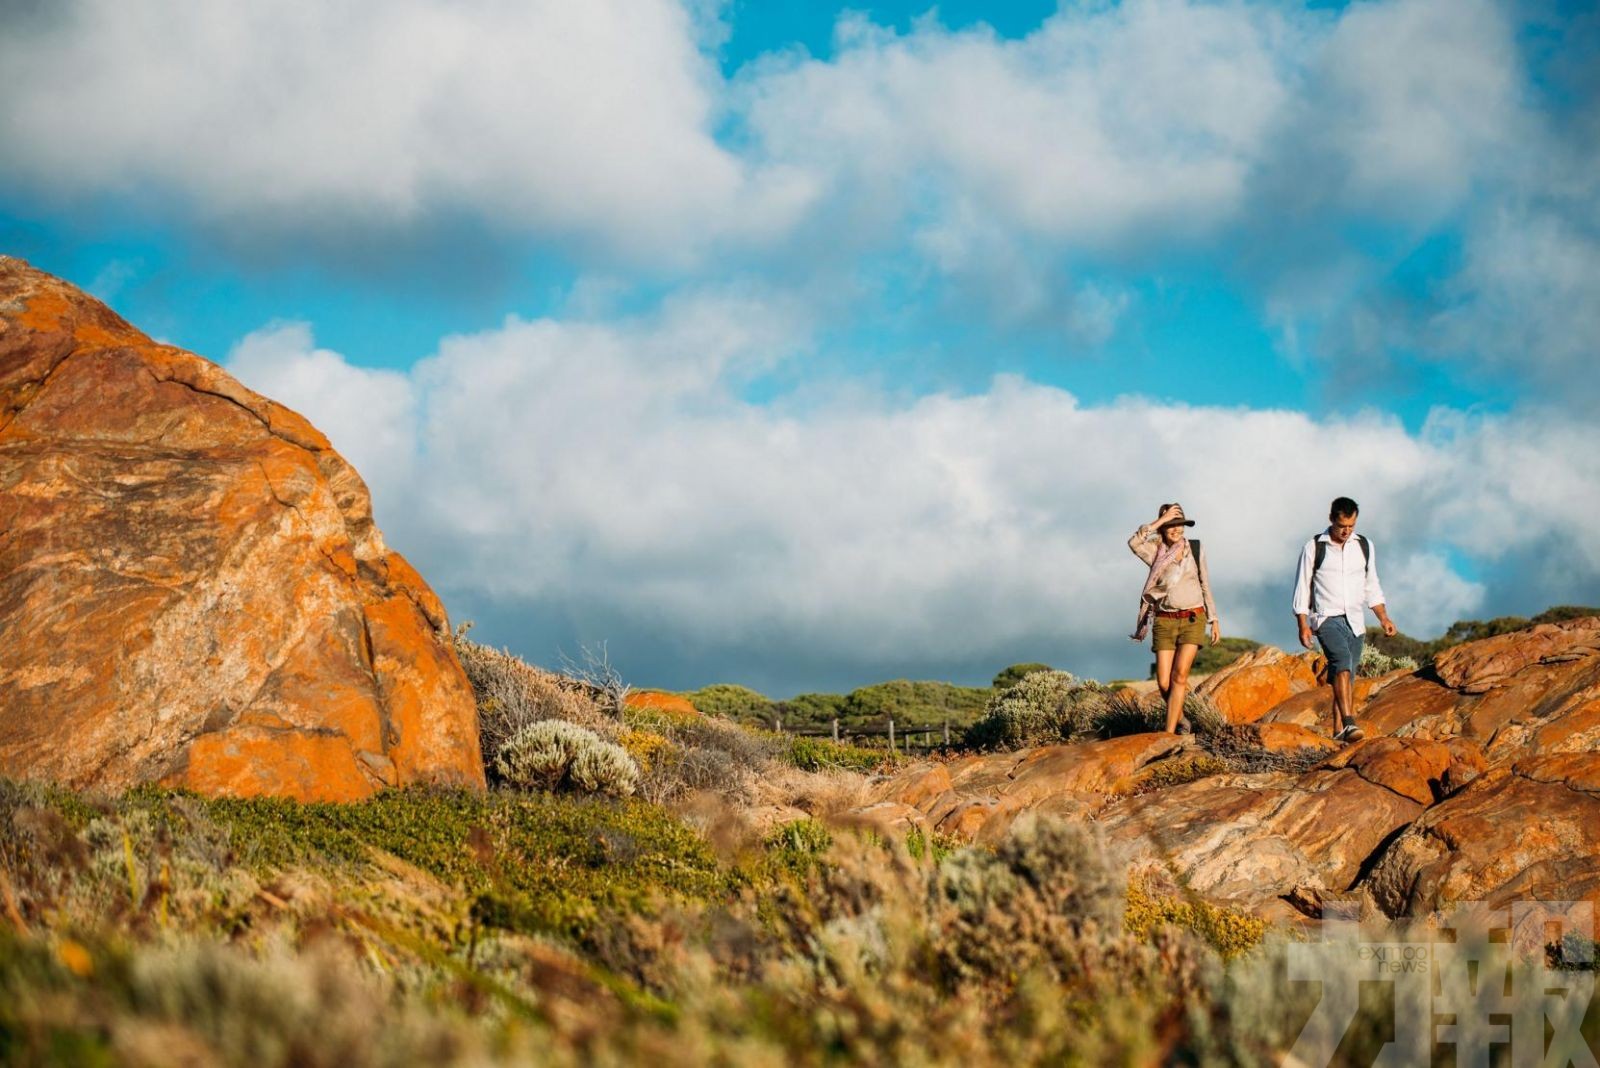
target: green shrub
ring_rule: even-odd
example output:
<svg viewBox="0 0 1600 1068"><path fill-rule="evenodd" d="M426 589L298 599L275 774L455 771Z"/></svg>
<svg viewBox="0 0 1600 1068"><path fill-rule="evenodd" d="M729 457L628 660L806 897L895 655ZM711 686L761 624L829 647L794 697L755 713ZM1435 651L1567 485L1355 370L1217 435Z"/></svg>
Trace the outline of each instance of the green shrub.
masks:
<svg viewBox="0 0 1600 1068"><path fill-rule="evenodd" d="M1128 933L1143 941L1149 941L1162 926L1171 926L1190 931L1201 938L1226 959L1240 956L1258 946L1269 928L1268 922L1244 912L1211 904L1193 895L1182 897L1157 894L1143 880L1134 880L1127 889L1124 925Z"/></svg>
<svg viewBox="0 0 1600 1068"><path fill-rule="evenodd" d="M804 876L819 865L823 856L833 844L833 836L820 822L808 818L785 823L776 828L763 842L769 861L780 869L794 875Z"/></svg>
<svg viewBox="0 0 1600 1068"><path fill-rule="evenodd" d="M965 841L952 835L937 831L926 832L919 827L913 826L906 831L905 844L908 854L916 860L928 859L935 863L939 863L956 850L968 846Z"/></svg>
<svg viewBox="0 0 1600 1068"><path fill-rule="evenodd" d="M892 718L897 724L907 726L935 726L947 721L960 724L971 722L985 707L992 694L988 688L964 687L945 682L894 680L856 689L845 698L841 719L851 724L878 724Z"/></svg>
<svg viewBox="0 0 1600 1068"><path fill-rule="evenodd" d="M1066 741L1079 733L1085 722L1107 699L1106 692L1091 680L1079 680L1066 671L1030 673L1006 691L993 695L983 717L965 731L964 744L973 749L1014 749Z"/></svg>
<svg viewBox="0 0 1600 1068"><path fill-rule="evenodd" d="M1140 695L1129 689L1110 690L1092 680L1080 680L1065 672L1050 671L1027 674L1019 683L991 698L986 715L964 733L963 746L981 750L1003 750L1115 737L1129 734L1161 731L1165 725L1165 708L1158 698ZM1209 735L1225 727L1226 720L1210 700L1191 692L1187 695L1183 709L1197 735Z"/></svg>
<svg viewBox="0 0 1600 1068"><path fill-rule="evenodd" d="M961 727L968 725L981 713L992 692L988 689L958 686L947 682L895 680L856 689L845 695L812 693L802 694L777 704L777 710L787 728L826 727L836 719L845 731L866 727L880 728L891 718L900 726L939 726L946 722Z"/></svg>
<svg viewBox="0 0 1600 1068"><path fill-rule="evenodd" d="M1131 734L1161 731L1165 728L1166 708L1157 695L1141 695L1132 689L1111 690L1094 710L1092 721L1086 720L1083 726L1098 737L1116 737Z"/></svg>
<svg viewBox="0 0 1600 1068"><path fill-rule="evenodd" d="M577 724L608 737L616 733L616 725L595 700L595 689L579 681L538 668L503 650L499 650L470 641L464 636L470 624L463 624L453 636L453 646L473 688L479 715L480 744L486 769L493 769L502 747L519 731L536 723L557 720Z"/></svg>
<svg viewBox="0 0 1600 1068"><path fill-rule="evenodd" d="M613 801L592 797L498 792L485 795L449 791L401 790L385 792L355 804L302 804L280 799L213 799L202 803L209 818L226 828L246 861L258 872L267 873L302 864L352 866L368 864L374 850L415 866L477 899L478 918L494 926L587 938L606 915L625 911L649 913L658 896L700 899L725 894L728 882L703 838L661 809L635 800ZM167 805L171 794L152 799Z"/></svg>
<svg viewBox="0 0 1600 1068"><path fill-rule="evenodd" d="M707 717L724 717L744 725L770 728L779 712L774 702L757 691L735 684L715 684L683 694Z"/></svg>
<svg viewBox="0 0 1600 1068"><path fill-rule="evenodd" d="M871 772L893 759L886 749L877 749L832 742L828 739L796 735L791 735L784 757L786 761L801 770L813 772L831 768Z"/></svg>
<svg viewBox="0 0 1600 1068"><path fill-rule="evenodd" d="M572 789L621 797L633 793L639 778L639 767L622 747L605 741L593 732L574 724L558 720L547 720L522 727L501 747L493 766L501 781L517 787L543 789L555 792Z"/></svg>
<svg viewBox="0 0 1600 1068"><path fill-rule="evenodd" d="M948 975L965 979L995 980L1037 969L1060 976L1072 974L1078 967L1077 956L1086 937L1092 940L1119 929L1123 905L1118 873L1090 825L1024 815L993 852L971 847L949 854L934 871L932 893L941 906L939 939L934 951Z"/></svg>
<svg viewBox="0 0 1600 1068"><path fill-rule="evenodd" d="M829 693L805 693L776 703L783 722L790 727L808 726L821 727L828 726L833 719L844 719L846 695Z"/></svg>
<svg viewBox="0 0 1600 1068"><path fill-rule="evenodd" d="M995 675L991 683L991 690L1002 691L1009 689L1028 675L1040 672L1054 671L1055 669L1047 664L1034 662L1013 664L1003 669Z"/></svg>
<svg viewBox="0 0 1600 1068"><path fill-rule="evenodd" d="M1409 656L1390 656L1370 644L1363 646L1362 654L1357 667L1357 675L1363 677L1376 677L1398 670L1417 671L1419 661Z"/></svg>

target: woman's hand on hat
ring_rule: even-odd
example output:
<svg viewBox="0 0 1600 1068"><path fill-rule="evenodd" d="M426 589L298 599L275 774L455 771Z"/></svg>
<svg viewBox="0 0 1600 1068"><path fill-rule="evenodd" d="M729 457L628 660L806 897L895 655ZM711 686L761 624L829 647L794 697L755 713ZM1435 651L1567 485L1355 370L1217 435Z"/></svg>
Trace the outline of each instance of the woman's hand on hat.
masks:
<svg viewBox="0 0 1600 1068"><path fill-rule="evenodd" d="M1183 512L1181 505L1175 503L1162 512L1157 521L1157 526L1162 525L1181 516Z"/></svg>

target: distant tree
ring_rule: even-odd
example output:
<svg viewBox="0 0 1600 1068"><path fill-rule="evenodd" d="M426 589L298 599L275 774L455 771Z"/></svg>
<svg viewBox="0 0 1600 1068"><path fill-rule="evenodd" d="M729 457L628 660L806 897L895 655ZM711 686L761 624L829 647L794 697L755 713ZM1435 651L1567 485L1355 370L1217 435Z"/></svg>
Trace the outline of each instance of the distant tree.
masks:
<svg viewBox="0 0 1600 1068"><path fill-rule="evenodd" d="M964 724L977 718L992 694L990 689L957 686L946 682L896 680L857 689L846 696L842 719L862 723L892 718L905 725L934 725L946 720Z"/></svg>
<svg viewBox="0 0 1600 1068"><path fill-rule="evenodd" d="M1553 606L1530 619L1518 616L1499 617L1485 621L1471 620L1457 620L1438 638L1428 641L1419 640L1401 633L1388 637L1377 627L1367 627L1366 637L1370 645L1387 656L1411 658L1426 667L1438 654L1456 645L1526 629L1535 625L1600 615L1600 610L1589 606Z"/></svg>
<svg viewBox="0 0 1600 1068"><path fill-rule="evenodd" d="M775 703L764 695L743 686L722 683L710 685L699 690L684 694L700 712L708 716L723 716L746 725L771 727L776 710Z"/></svg>
<svg viewBox="0 0 1600 1068"><path fill-rule="evenodd" d="M997 692L1009 689L1028 675L1043 671L1050 671L1054 670L1050 665L1036 662L1014 664L1001 670L994 678L990 687Z"/></svg>
<svg viewBox="0 0 1600 1068"><path fill-rule="evenodd" d="M807 693L777 703L778 712L786 726L827 726L833 719L842 717L847 696L841 694Z"/></svg>
<svg viewBox="0 0 1600 1068"><path fill-rule="evenodd" d="M1554 623L1579 618L1584 618L1592 616L1600 616L1600 608L1581 606L1565 605L1552 607L1537 615L1530 621L1534 624Z"/></svg>
<svg viewBox="0 0 1600 1068"><path fill-rule="evenodd" d="M1430 663L1434 654L1434 643L1421 641L1398 631L1394 636L1386 636L1380 627L1373 626L1367 628L1365 636L1368 645L1385 655L1393 657L1408 657L1415 660L1420 664Z"/></svg>

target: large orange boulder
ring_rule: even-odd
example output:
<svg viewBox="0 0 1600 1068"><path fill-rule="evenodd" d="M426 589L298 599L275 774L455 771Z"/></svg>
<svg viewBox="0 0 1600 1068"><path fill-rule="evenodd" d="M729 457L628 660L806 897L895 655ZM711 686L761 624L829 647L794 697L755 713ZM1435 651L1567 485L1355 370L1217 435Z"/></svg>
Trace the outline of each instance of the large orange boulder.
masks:
<svg viewBox="0 0 1600 1068"><path fill-rule="evenodd" d="M1505 684L1529 667L1600 656L1600 617L1590 616L1552 624L1544 624L1456 646L1441 653L1435 658L1435 671L1447 685L1470 694L1480 694Z"/></svg>
<svg viewBox="0 0 1600 1068"><path fill-rule="evenodd" d="M1458 794L1425 811L1382 855L1365 887L1376 903L1389 915L1422 915L1461 902L1482 902L1496 908L1520 900L1587 900L1600 905L1600 754L1589 752L1529 757L1510 766L1492 769Z"/></svg>
<svg viewBox="0 0 1600 1068"><path fill-rule="evenodd" d="M1206 678L1197 688L1196 693L1210 698L1230 723L1252 723L1294 695L1314 690L1318 684L1310 656L1289 654L1270 646L1263 646L1240 657Z"/></svg>
<svg viewBox="0 0 1600 1068"><path fill-rule="evenodd" d="M204 358L152 341L84 293L15 259L0 256L0 700L0 773L110 789L151 781L219 793L349 801L386 786L429 782L483 786L473 692L448 642L445 609L420 576L382 541L362 479L316 429L295 413L250 391Z"/></svg>

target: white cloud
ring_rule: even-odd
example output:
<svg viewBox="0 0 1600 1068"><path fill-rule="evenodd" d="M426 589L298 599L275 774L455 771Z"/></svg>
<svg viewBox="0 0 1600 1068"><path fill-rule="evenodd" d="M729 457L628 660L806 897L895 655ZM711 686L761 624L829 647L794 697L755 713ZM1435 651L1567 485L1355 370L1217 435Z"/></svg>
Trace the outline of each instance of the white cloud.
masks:
<svg viewBox="0 0 1600 1068"><path fill-rule="evenodd" d="M1430 221L1458 205L1479 177L1504 165L1495 151L1517 135L1521 70L1509 24L1501 8L1487 0L1393 0L1383 3L1353 5L1341 16L1318 57L1305 106L1306 141L1325 150L1343 175L1346 203L1355 209L1402 210L1409 216Z"/></svg>
<svg viewBox="0 0 1600 1068"><path fill-rule="evenodd" d="M1430 637L1440 634L1454 622L1474 617L1483 606L1486 590L1483 584L1463 577L1451 565L1444 555L1434 552L1423 551L1400 555L1392 559L1377 554L1381 581L1391 607L1391 616L1403 631L1412 635Z"/></svg>
<svg viewBox="0 0 1600 1068"><path fill-rule="evenodd" d="M758 639L798 662L870 669L876 663L1004 663L1019 648L1059 650L1058 661L1102 675L1142 671L1144 656L1124 641L1142 575L1123 541L1161 500L1180 498L1201 524L1227 632L1288 641L1290 582L1297 547L1321 526L1330 497L1349 492L1363 503L1363 530L1380 543L1395 617L1423 635L1479 608L1485 587L1452 571L1447 550L1466 552L1490 570L1502 556L1553 543L1566 553L1580 586L1600 578L1600 558L1581 533L1600 520L1600 503L1579 489L1600 477L1600 429L1554 416L1468 418L1442 411L1418 435L1380 414L1320 420L1295 412L1174 406L1133 399L1087 407L1066 392L1006 377L981 394L900 400L859 391L800 407L749 405L738 396L739 380L774 350L806 347L793 319L750 298L686 298L654 316L612 323L512 320L499 330L449 339L410 376L421 419L393 404L394 434L417 431L415 450L391 442L383 451L417 455L415 467L368 470L381 519L402 546L418 544L423 572L457 602L493 600L522 627L556 605L626 619L718 660L723 676L739 678ZM344 373L302 338L285 348L279 399L305 409L324 404L329 427L372 417L372 372Z"/></svg>
<svg viewBox="0 0 1600 1068"><path fill-rule="evenodd" d="M1023 41L1002 41L986 31L951 32L926 22L902 37L855 18L840 25L837 57L829 61L780 59L758 69L742 84L747 119L769 157L809 170L838 195L868 200L880 217L922 207L930 194L977 205L983 214L1063 241L1104 246L1153 229L1184 235L1206 232L1238 211L1246 179L1287 96L1281 55L1274 53L1279 21L1268 8L1190 4L1173 0L1136 0L1120 6L1065 10Z"/></svg>
<svg viewBox="0 0 1600 1068"><path fill-rule="evenodd" d="M355 367L334 351L314 347L310 325L302 322L272 323L242 338L230 351L225 363L229 371L254 390L285 403L310 420L369 482L401 492L412 471L416 441L416 397L410 376L401 372Z"/></svg>
<svg viewBox="0 0 1600 1068"><path fill-rule="evenodd" d="M1589 407L1600 394L1592 372L1600 361L1600 185L1598 181L1587 201L1555 208L1507 208L1487 213L1469 232L1462 269L1444 287L1446 303L1426 325L1425 341L1452 359L1465 359L1495 372L1510 372L1551 395Z"/></svg>
<svg viewBox="0 0 1600 1068"><path fill-rule="evenodd" d="M716 143L711 131L718 112L718 74L698 45L707 21L673 0L444 4L421 0L295 5L74 0L0 34L0 64L8 89L0 98L0 131L12 175L53 195L112 192L148 186L187 197L203 215L286 221L303 226L334 221L404 227L432 213L465 213L511 228L579 235L625 251L672 257L710 233L761 233L785 226L807 190L780 171L756 172Z"/></svg>

